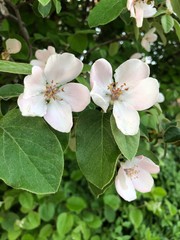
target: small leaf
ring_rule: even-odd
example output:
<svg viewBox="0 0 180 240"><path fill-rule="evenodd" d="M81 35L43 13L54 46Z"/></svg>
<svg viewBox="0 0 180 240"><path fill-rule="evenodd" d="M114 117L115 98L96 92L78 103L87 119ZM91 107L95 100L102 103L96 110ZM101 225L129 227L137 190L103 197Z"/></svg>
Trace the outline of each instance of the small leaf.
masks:
<svg viewBox="0 0 180 240"><path fill-rule="evenodd" d="M60 13L62 6L61 8L61 4L60 0L53 0L56 11L57 14Z"/></svg>
<svg viewBox="0 0 180 240"><path fill-rule="evenodd" d="M28 230L31 230L37 228L40 224L40 217L38 213L33 211L31 212L24 218L20 221L20 224L21 228Z"/></svg>
<svg viewBox="0 0 180 240"><path fill-rule="evenodd" d="M167 44L167 40L165 35L164 34L161 24L157 22L154 22L153 25L156 29L156 31L160 37L162 42L164 46Z"/></svg>
<svg viewBox="0 0 180 240"><path fill-rule="evenodd" d="M138 131L138 133L136 135L132 136L125 135L117 128L114 117L112 115L110 120L111 124L111 127L114 138L121 152L127 159L131 160L136 154L138 149L140 137L140 131Z"/></svg>
<svg viewBox="0 0 180 240"><path fill-rule="evenodd" d="M19 201L22 207L23 207L23 211L24 213L30 211L28 210L32 210L34 206L34 200L32 194L31 194L27 192L22 192L19 196Z"/></svg>
<svg viewBox="0 0 180 240"><path fill-rule="evenodd" d="M143 220L143 215L141 210L133 206L130 206L130 210L129 215L130 220L136 229L140 226Z"/></svg>
<svg viewBox="0 0 180 240"><path fill-rule="evenodd" d="M106 195L103 197L104 203L114 210L115 211L119 208L120 204L120 198L118 196L111 194L107 194L109 195Z"/></svg>
<svg viewBox="0 0 180 240"><path fill-rule="evenodd" d="M57 220L56 225L57 223L57 230L58 232L62 237L72 229L74 222L74 220L73 215L72 215L68 213L62 213L58 216Z"/></svg>
<svg viewBox="0 0 180 240"><path fill-rule="evenodd" d="M170 127L165 131L164 136L164 141L167 143L175 142L180 141L180 128L179 128L175 126L172 126Z"/></svg>
<svg viewBox="0 0 180 240"><path fill-rule="evenodd" d="M73 197L68 198L67 203L66 205L69 210L73 211L80 212L87 207L87 205L83 198L79 197L71 196Z"/></svg>
<svg viewBox="0 0 180 240"><path fill-rule="evenodd" d="M18 110L11 110L0 120L0 178L7 184L15 188L21 189L25 189L31 192L38 193L53 193L57 191L62 177L64 160L63 159L63 152L60 144L55 135L51 132L49 128L41 118L22 117Z"/></svg>
<svg viewBox="0 0 180 240"><path fill-rule="evenodd" d="M161 23L165 33L171 32L169 31L172 29L174 25L174 19L169 15L163 15L161 18Z"/></svg>
<svg viewBox="0 0 180 240"><path fill-rule="evenodd" d="M176 33L177 36L180 42L180 26L179 22L175 19L174 20L174 26Z"/></svg>
<svg viewBox="0 0 180 240"><path fill-rule="evenodd" d="M55 205L53 203L49 202L48 203L44 203L40 205L39 210L39 214L41 219L47 222L51 220L52 219L53 219L55 211Z"/></svg>
<svg viewBox="0 0 180 240"><path fill-rule="evenodd" d="M14 97L18 97L23 91L24 88L23 85L19 84L7 84L1 87L0 88L0 99L8 100L9 99Z"/></svg>
<svg viewBox="0 0 180 240"><path fill-rule="evenodd" d="M76 154L78 163L81 170L83 174L87 179L90 182L98 188L102 189L110 182L114 175L117 160L119 155L119 151L112 134L110 126L110 118L109 114L105 114L100 112L96 110L87 110L81 114L77 124L76 134L77 132L77 149Z"/></svg>
<svg viewBox="0 0 180 240"><path fill-rule="evenodd" d="M40 2L38 5L38 10L39 12L42 16L44 18L48 16L50 12L52 5L51 1L49 1L47 5L42 5Z"/></svg>
<svg viewBox="0 0 180 240"><path fill-rule="evenodd" d="M44 6L45 6L52 0L38 0L38 2Z"/></svg>
<svg viewBox="0 0 180 240"><path fill-rule="evenodd" d="M112 21L118 17L122 11L126 6L126 0L120 0L122 1L116 0L102 0L98 3L97 3L95 7L91 10L89 15L88 18L88 23L90 27L95 27L100 25L104 25Z"/></svg>
<svg viewBox="0 0 180 240"><path fill-rule="evenodd" d="M120 46L118 42L113 42L115 43L111 43L109 46L108 52L110 56L114 56L118 53L119 47Z"/></svg>
<svg viewBox="0 0 180 240"><path fill-rule="evenodd" d="M15 62L7 61L0 60L0 72L12 73L17 74L23 74L28 75L26 74L31 74L32 65L24 63L19 63Z"/></svg>

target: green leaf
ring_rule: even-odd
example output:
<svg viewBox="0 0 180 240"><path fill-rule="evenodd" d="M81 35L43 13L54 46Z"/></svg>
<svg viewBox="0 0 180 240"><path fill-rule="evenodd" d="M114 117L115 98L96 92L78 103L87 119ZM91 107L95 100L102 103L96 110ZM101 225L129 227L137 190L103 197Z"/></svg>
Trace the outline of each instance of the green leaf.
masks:
<svg viewBox="0 0 180 240"><path fill-rule="evenodd" d="M31 192L38 193L53 193L57 191L60 183L63 171L63 152L60 144L55 135L50 131L48 127L41 118L22 117L18 110L12 110L1 119L0 124L0 178L7 184L15 188L21 189L25 189Z"/></svg>
<svg viewBox="0 0 180 240"><path fill-rule="evenodd" d="M39 233L39 237L43 239L45 238L46 239L51 236L52 232L53 232L53 228L51 224L46 224L46 225L42 227Z"/></svg>
<svg viewBox="0 0 180 240"><path fill-rule="evenodd" d="M104 25L112 21L118 17L122 11L126 6L126 0L120 0L122 1L116 0L102 0L98 3L97 3L95 7L91 10L89 15L88 18L88 23L90 27L95 27L100 25Z"/></svg>
<svg viewBox="0 0 180 240"><path fill-rule="evenodd" d="M0 60L0 72L12 73L17 74L23 74L28 75L26 74L31 74L32 65L24 63L20 63L7 61Z"/></svg>
<svg viewBox="0 0 180 240"><path fill-rule="evenodd" d="M106 195L103 197L104 203L114 210L115 211L119 208L120 204L120 198L118 196L111 194L107 194L109 195Z"/></svg>
<svg viewBox="0 0 180 240"><path fill-rule="evenodd" d="M180 20L180 1L178 0L172 0L171 3L173 10L177 15Z"/></svg>
<svg viewBox="0 0 180 240"><path fill-rule="evenodd" d="M49 221L52 219L53 219L55 212L55 205L53 203L49 202L47 203L42 203L44 204L40 205L39 210L39 214L41 219L48 222Z"/></svg>
<svg viewBox="0 0 180 240"><path fill-rule="evenodd" d="M8 100L9 99L14 97L18 97L23 91L24 88L23 85L19 84L7 84L1 87L0 88L0 99Z"/></svg>
<svg viewBox="0 0 180 240"><path fill-rule="evenodd" d="M21 220L19 226L20 224L21 228L28 230L31 230L37 228L40 224L40 217L38 213L34 211L33 211L29 213L26 217Z"/></svg>
<svg viewBox="0 0 180 240"><path fill-rule="evenodd" d="M178 21L174 19L174 26L176 33L177 36L180 42L180 25Z"/></svg>
<svg viewBox="0 0 180 240"><path fill-rule="evenodd" d="M56 11L57 14L60 13L62 6L61 8L61 4L60 0L53 0Z"/></svg>
<svg viewBox="0 0 180 240"><path fill-rule="evenodd" d="M74 196L71 196L73 197L68 198L67 203L66 205L69 210L73 211L80 212L87 207L87 205L83 198Z"/></svg>
<svg viewBox="0 0 180 240"><path fill-rule="evenodd" d="M167 143L175 142L180 141L180 128L179 128L175 126L172 126L170 127L165 131L164 136L164 141Z"/></svg>
<svg viewBox="0 0 180 240"><path fill-rule="evenodd" d="M112 134L110 126L110 114L105 114L96 110L88 110L81 114L78 122L76 131L77 135L77 150L76 154L78 163L80 168L82 172L89 182L90 182L98 188L102 189L110 182L114 175L117 160L119 155L119 151Z"/></svg>
<svg viewBox="0 0 180 240"><path fill-rule="evenodd" d="M111 127L114 138L121 152L127 159L131 160L136 154L138 149L140 137L140 131L135 135L131 136L125 135L117 128L114 117L112 115L111 117Z"/></svg>
<svg viewBox="0 0 180 240"><path fill-rule="evenodd" d="M153 22L153 25L156 29L156 31L160 37L162 42L164 46L167 44L167 40L165 35L164 34L161 24L157 22Z"/></svg>
<svg viewBox="0 0 180 240"><path fill-rule="evenodd" d="M105 187L101 189L97 187L91 183L89 181L88 185L90 190L95 197L99 198L99 196L103 194L111 184L111 182L108 184L104 186Z"/></svg>
<svg viewBox="0 0 180 240"><path fill-rule="evenodd" d="M134 226L136 229L140 226L143 220L143 215L141 210L133 206L130 206L130 208L129 217L131 222Z"/></svg>
<svg viewBox="0 0 180 240"><path fill-rule="evenodd" d="M170 16L172 15L167 14L169 15L163 15L161 18L161 22L164 32L166 33L170 32L171 28L172 29L174 25L174 19Z"/></svg>
<svg viewBox="0 0 180 240"><path fill-rule="evenodd" d="M63 236L67 233L72 229L74 223L74 219L73 215L72 215L68 213L62 213L58 216L57 221L57 230L60 235Z"/></svg>
<svg viewBox="0 0 180 240"><path fill-rule="evenodd" d="M50 12L52 5L51 1L49 1L47 5L42 5L40 2L38 5L38 10L42 17L44 18L48 16Z"/></svg>
<svg viewBox="0 0 180 240"><path fill-rule="evenodd" d="M73 34L75 35L71 35L68 39L68 43L69 43L71 48L75 51L79 53L82 53L84 49L85 51L86 49L88 44L88 40L86 35L84 34Z"/></svg>
<svg viewBox="0 0 180 240"><path fill-rule="evenodd" d="M118 53L119 49L119 45L120 46L118 42L113 42L115 43L111 43L109 46L108 52L110 56L114 56Z"/></svg>
<svg viewBox="0 0 180 240"><path fill-rule="evenodd" d="M44 6L45 6L52 0L38 0L38 2Z"/></svg>
<svg viewBox="0 0 180 240"><path fill-rule="evenodd" d="M27 192L22 192L19 196L19 201L22 207L23 207L23 211L24 213L30 211L28 210L32 210L34 206L34 200L32 194L31 194Z"/></svg>

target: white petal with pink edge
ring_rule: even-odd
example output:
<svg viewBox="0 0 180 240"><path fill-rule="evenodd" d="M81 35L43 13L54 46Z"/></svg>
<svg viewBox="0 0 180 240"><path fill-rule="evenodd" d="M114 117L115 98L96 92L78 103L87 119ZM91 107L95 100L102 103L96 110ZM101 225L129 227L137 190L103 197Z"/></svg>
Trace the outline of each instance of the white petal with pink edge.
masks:
<svg viewBox="0 0 180 240"><path fill-rule="evenodd" d="M114 103L113 110L113 114L115 118L116 124L120 131L125 135L136 135L139 129L140 120L138 112L129 105L127 103L119 101L115 101Z"/></svg>
<svg viewBox="0 0 180 240"><path fill-rule="evenodd" d="M51 100L48 104L47 108L47 112L44 118L48 123L51 127L58 131L63 132L70 132L71 129L73 124L72 117L72 111L70 105L63 101L54 101L52 98Z"/></svg>
<svg viewBox="0 0 180 240"><path fill-rule="evenodd" d="M126 174L122 167L121 167L118 172L118 174L115 179L115 186L116 190L121 197L125 200L130 202L131 201L135 200L136 198L136 193L133 185L131 180Z"/></svg>
<svg viewBox="0 0 180 240"><path fill-rule="evenodd" d="M21 94L18 99L18 105L21 112L23 116L37 116L41 117L45 115L46 114L47 106L43 95L34 96L29 98L24 99L24 94Z"/></svg>
<svg viewBox="0 0 180 240"><path fill-rule="evenodd" d="M137 85L139 81L140 81L143 79L148 77L150 73L150 70L148 65L142 61L138 59L131 59L126 61L118 67L115 71L114 77L117 83L118 81L120 85L121 84L127 83L127 87L133 87Z"/></svg>
<svg viewBox="0 0 180 240"><path fill-rule="evenodd" d="M49 57L47 61L46 65L44 69L44 73L46 77L48 82L51 82L52 80L56 83L58 83L62 85L76 78L81 72L83 67L83 63L77 58L72 54L68 53L64 53L62 54L54 54Z"/></svg>
<svg viewBox="0 0 180 240"><path fill-rule="evenodd" d="M92 88L95 82L100 86L103 88L107 87L111 82L112 84L112 68L109 62L106 60L102 58L100 59L99 59L92 65L90 73L90 83Z"/></svg>
<svg viewBox="0 0 180 240"><path fill-rule="evenodd" d="M41 51L41 49L36 51L35 55L37 59L45 63L47 62L47 60L51 55L56 53L55 48L51 46L47 46L49 47L46 49L42 49Z"/></svg>
<svg viewBox="0 0 180 240"><path fill-rule="evenodd" d="M159 84L157 80L153 78L149 77L150 78L142 79L144 80L138 82L136 86L133 88L129 88L129 89L126 93L126 102L132 106L137 110L139 111L147 109L151 107L158 101L159 93Z"/></svg>
<svg viewBox="0 0 180 240"><path fill-rule="evenodd" d="M154 182L153 178L152 177L149 172L146 171L138 166L135 170L139 172L135 175L131 177L132 182L136 190L143 193L148 192L150 192L153 186Z"/></svg>
<svg viewBox="0 0 180 240"><path fill-rule="evenodd" d="M87 87L81 84L77 83L70 83L63 85L62 90L59 94L58 94L60 98L61 98L70 105L73 112L79 112L84 110L90 102L90 93Z"/></svg>
<svg viewBox="0 0 180 240"><path fill-rule="evenodd" d="M139 167L152 174L154 174L159 173L160 169L158 165L156 165L153 161L146 157L142 155L140 156L136 156L135 158L135 162L137 163Z"/></svg>
<svg viewBox="0 0 180 240"><path fill-rule="evenodd" d="M136 24L138 28L141 27L142 27L144 14L143 3L141 2L136 2L134 8L135 6L135 12Z"/></svg>

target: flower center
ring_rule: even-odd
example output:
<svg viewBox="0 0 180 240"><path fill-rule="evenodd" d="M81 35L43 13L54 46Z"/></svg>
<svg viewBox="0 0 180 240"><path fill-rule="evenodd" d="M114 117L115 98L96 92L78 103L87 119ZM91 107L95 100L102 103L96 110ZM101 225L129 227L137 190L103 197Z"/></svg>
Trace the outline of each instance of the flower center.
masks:
<svg viewBox="0 0 180 240"><path fill-rule="evenodd" d="M111 93L111 100L113 101L118 100L120 95L122 94L125 89L126 92L129 88L126 87L126 83L124 83L119 87L117 87L117 83L115 82L111 83L108 87L108 91L109 89Z"/></svg>
<svg viewBox="0 0 180 240"><path fill-rule="evenodd" d="M126 173L128 177L133 178L138 178L138 175L139 171L137 167L135 166L132 168L128 168L123 170L126 172Z"/></svg>
<svg viewBox="0 0 180 240"><path fill-rule="evenodd" d="M44 93L45 98L47 102L49 102L51 98L55 100L55 99L59 99L58 98L56 95L60 90L56 83L55 84L53 80L52 79L51 84L47 84L46 87L46 89ZM63 92L63 87L62 90Z"/></svg>

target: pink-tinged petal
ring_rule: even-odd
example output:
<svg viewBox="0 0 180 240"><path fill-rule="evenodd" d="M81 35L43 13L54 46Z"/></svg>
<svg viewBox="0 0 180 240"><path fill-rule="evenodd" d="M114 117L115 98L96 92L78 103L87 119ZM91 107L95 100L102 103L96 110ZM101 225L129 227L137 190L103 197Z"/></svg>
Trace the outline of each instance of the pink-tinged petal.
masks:
<svg viewBox="0 0 180 240"><path fill-rule="evenodd" d="M43 72L41 68L37 66L34 66L32 69L32 74L25 77L24 80L24 98L27 98L41 94L46 90L46 82L44 77L43 76Z"/></svg>
<svg viewBox="0 0 180 240"><path fill-rule="evenodd" d="M29 98L23 98L24 94L21 94L18 99L18 105L23 116L30 116L34 117L35 116L39 116L41 117L45 115L46 114L47 106L43 95L34 96Z"/></svg>
<svg viewBox="0 0 180 240"><path fill-rule="evenodd" d="M135 53L129 57L131 58L129 59L141 59L143 57L142 53L137 53L139 52Z"/></svg>
<svg viewBox="0 0 180 240"><path fill-rule="evenodd" d="M154 9L154 2L154 1L150 3L152 4L148 4L144 3L143 6L144 16L142 17L146 18L149 18L154 16L157 11L155 7Z"/></svg>
<svg viewBox="0 0 180 240"><path fill-rule="evenodd" d="M63 132L70 132L71 129L73 124L72 117L72 111L70 105L63 101L54 101L52 98L51 100L48 104L47 108L47 112L44 118L48 123L51 127L58 131Z"/></svg>
<svg viewBox="0 0 180 240"><path fill-rule="evenodd" d="M158 97L158 101L156 102L161 103L165 101L165 99L164 95L160 92Z"/></svg>
<svg viewBox="0 0 180 240"><path fill-rule="evenodd" d="M61 54L54 54L49 57L47 61L47 63L45 67L44 72L48 82L50 82L53 80L54 82L59 83L62 85L76 78L81 72L83 67L83 63L77 58L72 54L68 53L65 53Z"/></svg>
<svg viewBox="0 0 180 240"><path fill-rule="evenodd" d="M127 176L122 167L121 167L118 172L118 174L115 179L115 186L116 190L121 197L125 200L129 202L135 200L136 198L136 193L133 185L131 179Z"/></svg>
<svg viewBox="0 0 180 240"><path fill-rule="evenodd" d="M7 53L14 54L18 53L21 49L22 46L20 41L16 39L12 38L12 40L10 37L8 40L7 38L5 45L6 43L6 50L9 52Z"/></svg>
<svg viewBox="0 0 180 240"><path fill-rule="evenodd" d="M119 66L115 71L114 77L117 83L118 81L119 83L119 85L126 83L127 87L129 87L136 86L140 80L141 81L143 79L148 77L150 73L150 70L148 65L142 61L138 59L129 59Z"/></svg>
<svg viewBox="0 0 180 240"><path fill-rule="evenodd" d="M44 62L37 60L33 59L35 60L32 60L31 59L30 64L34 66L38 66L44 69L45 65L45 62Z"/></svg>
<svg viewBox="0 0 180 240"><path fill-rule="evenodd" d="M112 68L109 62L106 60L102 58L100 59L99 59L92 65L90 73L90 83L92 88L94 84L96 81L96 85L97 84L103 88L107 88L107 87L111 82L112 84Z"/></svg>
<svg viewBox="0 0 180 240"><path fill-rule="evenodd" d="M124 102L119 101L115 101L114 103L113 110L113 114L115 118L116 124L120 131L125 135L136 135L139 129L140 120L138 112L133 108L131 106Z"/></svg>
<svg viewBox="0 0 180 240"><path fill-rule="evenodd" d="M132 88L128 88L130 89L126 92L126 101L129 105L133 106L133 108L139 111L147 109L151 107L158 101L159 91L159 84L157 80L153 78L146 78L139 82L136 87Z"/></svg>
<svg viewBox="0 0 180 240"><path fill-rule="evenodd" d="M127 0L127 9L130 10L133 5L134 1L135 0Z"/></svg>
<svg viewBox="0 0 180 240"><path fill-rule="evenodd" d="M143 21L144 11L143 7L143 3L141 2L137 2L134 7L135 7L135 12L136 24L138 28L142 27Z"/></svg>
<svg viewBox="0 0 180 240"><path fill-rule="evenodd" d="M95 83L94 84L92 91L91 90L90 94L92 98L94 103L98 106L102 108L104 112L106 112L109 106L111 99L110 94L110 90L109 92L108 88L105 89L100 86Z"/></svg>
<svg viewBox="0 0 180 240"><path fill-rule="evenodd" d="M153 161L146 157L142 155L140 156L136 156L135 159L136 165L137 163L139 167L152 174L154 174L159 173L160 169L158 165L156 165Z"/></svg>
<svg viewBox="0 0 180 240"><path fill-rule="evenodd" d="M146 40L148 39L144 38L143 38L141 42L142 47L148 52L150 52L151 48L150 46L150 42Z"/></svg>
<svg viewBox="0 0 180 240"><path fill-rule="evenodd" d="M153 186L154 182L153 178L152 177L149 172L146 171L139 167L138 167L134 170L138 171L138 173L132 176L131 175L131 179L135 189L140 192L144 193L146 192L150 192Z"/></svg>
<svg viewBox="0 0 180 240"><path fill-rule="evenodd" d="M49 47L47 49L39 50L36 51L35 55L37 59L45 63L46 63L48 58L52 55L56 53L55 48L51 46L47 46Z"/></svg>
<svg viewBox="0 0 180 240"><path fill-rule="evenodd" d="M58 94L61 99L62 97L63 101L64 101L70 105L72 109L72 111L77 112L83 111L87 106L90 102L90 93L87 87L81 84L77 83L69 83L64 85L63 85L59 94Z"/></svg>

